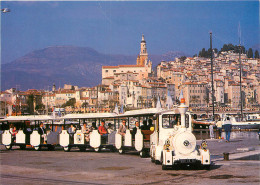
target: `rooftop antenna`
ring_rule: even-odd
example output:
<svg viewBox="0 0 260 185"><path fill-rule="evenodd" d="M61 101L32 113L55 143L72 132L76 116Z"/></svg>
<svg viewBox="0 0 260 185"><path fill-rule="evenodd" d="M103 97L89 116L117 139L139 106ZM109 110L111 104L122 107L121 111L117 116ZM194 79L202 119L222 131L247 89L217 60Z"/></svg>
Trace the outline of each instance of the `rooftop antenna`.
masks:
<svg viewBox="0 0 260 185"><path fill-rule="evenodd" d="M239 44L239 55L240 71L240 102L241 116L242 121L243 119L243 102L242 98L243 100L242 95L242 69L241 54L241 36L240 21L238 27Z"/></svg>

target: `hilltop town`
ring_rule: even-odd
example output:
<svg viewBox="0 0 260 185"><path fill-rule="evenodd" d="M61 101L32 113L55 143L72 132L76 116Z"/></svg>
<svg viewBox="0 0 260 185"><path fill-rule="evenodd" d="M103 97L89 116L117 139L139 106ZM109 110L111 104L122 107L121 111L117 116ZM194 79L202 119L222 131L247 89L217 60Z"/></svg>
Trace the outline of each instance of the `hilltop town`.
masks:
<svg viewBox="0 0 260 185"><path fill-rule="evenodd" d="M35 114L44 114L52 112L56 108L63 107L68 112L113 112L116 106L121 107L125 110L147 108L155 107L159 97L162 107L166 107L169 96L175 105L179 103L179 96L182 90L185 99L191 110L200 111L208 111L212 108L211 65L211 59L197 56L176 58L175 61L163 61L153 69L152 63L149 59L146 42L143 34L140 46L140 52L136 60L136 65L102 66L102 83L94 87L81 87L65 84L63 88L56 88L54 83L51 90L42 90L30 89L26 91L20 91L16 88L12 88L1 92L0 99L1 108L0 113L1 116L10 115ZM240 106L240 69L239 54L231 50L231 51L214 52L214 68L213 72L215 105L217 110L222 111L238 111ZM244 109L255 111L260 110L260 66L259 59L247 58L247 54L241 54L242 68L242 96Z"/></svg>

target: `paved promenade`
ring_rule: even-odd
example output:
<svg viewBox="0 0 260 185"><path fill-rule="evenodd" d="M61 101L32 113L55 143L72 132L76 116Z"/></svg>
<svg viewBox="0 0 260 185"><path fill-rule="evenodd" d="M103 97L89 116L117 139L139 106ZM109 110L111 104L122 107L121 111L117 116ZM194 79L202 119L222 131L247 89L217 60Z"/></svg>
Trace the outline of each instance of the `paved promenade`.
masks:
<svg viewBox="0 0 260 185"><path fill-rule="evenodd" d="M5 150L3 146L0 146L1 170L1 184L35 184L39 185L44 184L208 184L235 184L254 184L259 185L260 181L260 148L258 138L252 138L250 139L233 139L229 144L221 140L208 140L208 146L211 152L213 165L211 170L201 170L187 169L171 170L161 171L161 165L152 164L149 158L141 158L135 153L130 153L122 155L116 153L112 153L104 151L97 153L89 151L81 152L76 148L68 153L59 148L54 151L35 151L31 149L21 150L15 148L10 151ZM223 152L230 152L229 161L223 161Z"/></svg>

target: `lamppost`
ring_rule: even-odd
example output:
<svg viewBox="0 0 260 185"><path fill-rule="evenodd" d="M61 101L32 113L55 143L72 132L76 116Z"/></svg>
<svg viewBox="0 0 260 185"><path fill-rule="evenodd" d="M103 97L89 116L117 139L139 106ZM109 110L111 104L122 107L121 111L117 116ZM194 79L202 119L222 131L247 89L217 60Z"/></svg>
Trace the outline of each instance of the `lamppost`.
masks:
<svg viewBox="0 0 260 185"><path fill-rule="evenodd" d="M7 8L4 8L2 9L1 10L2 13L7 13L11 11L11 10ZM5 117L6 115L6 97L5 99ZM1 41L1 40L0 39L0 41Z"/></svg>

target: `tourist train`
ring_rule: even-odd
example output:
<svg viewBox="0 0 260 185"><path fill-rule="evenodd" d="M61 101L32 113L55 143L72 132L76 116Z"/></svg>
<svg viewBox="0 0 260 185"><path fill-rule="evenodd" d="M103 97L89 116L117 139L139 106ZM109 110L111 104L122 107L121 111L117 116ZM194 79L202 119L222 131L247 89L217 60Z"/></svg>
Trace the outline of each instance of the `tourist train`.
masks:
<svg viewBox="0 0 260 185"><path fill-rule="evenodd" d="M10 149L14 146L20 146L21 149L25 149L27 145L31 145L36 150L41 150L42 147L46 147L50 150L54 150L55 145L63 147L64 151L69 152L74 147L78 147L82 152L88 148L98 152L104 149L116 150L121 154L131 151L137 151L143 157L150 155L151 161L162 165L162 170L179 165L199 165L209 169L211 163L209 150L207 148L207 144L204 140L200 146L196 145L196 137L192 134L192 119L191 114L187 111L188 107L184 104L186 103L183 97L179 106L169 110L165 110L159 107L155 108L127 111L123 114L113 113L97 113L75 114L67 114L57 119L50 116L11 116L1 120L1 125L3 132L1 135L1 143L5 145L6 149ZM113 127L112 131L107 134L100 134L96 126L104 123L108 124ZM46 137L43 137L39 131L43 120L47 129ZM124 134L121 134L117 131L124 120L127 124ZM137 128L135 133L130 129L136 124L142 123L142 126ZM10 124L16 125L20 129L17 131L12 125L12 130L8 128ZM69 124L72 131L74 127L79 127L71 133L66 128ZM92 128L86 132L81 128L92 125ZM14 135L14 130L18 133Z"/></svg>

